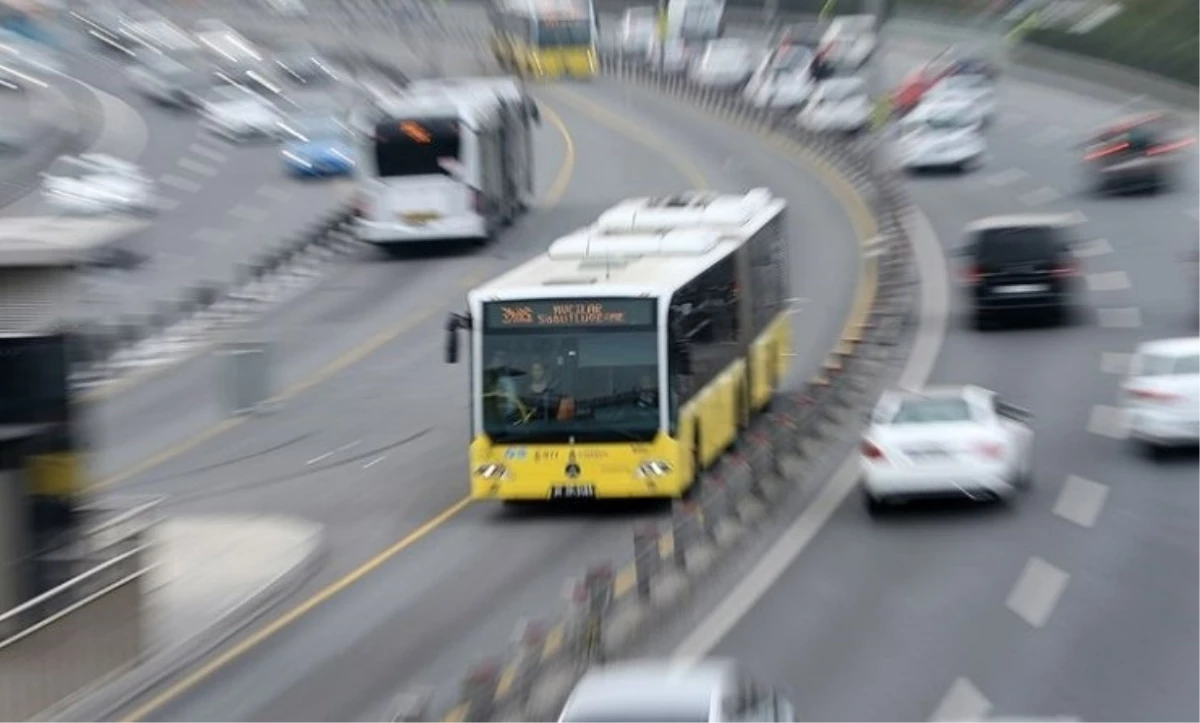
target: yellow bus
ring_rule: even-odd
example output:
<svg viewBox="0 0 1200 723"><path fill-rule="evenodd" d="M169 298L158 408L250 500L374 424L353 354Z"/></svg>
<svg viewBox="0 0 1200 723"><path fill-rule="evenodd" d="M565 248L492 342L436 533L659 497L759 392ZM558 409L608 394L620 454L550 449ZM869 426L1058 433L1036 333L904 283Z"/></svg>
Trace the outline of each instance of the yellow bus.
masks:
<svg viewBox="0 0 1200 723"><path fill-rule="evenodd" d="M445 356L451 364L459 359L459 330L467 330L471 404L470 493L473 498L512 501L593 498L679 498L695 483L701 470L713 464L771 399L786 374L791 352L786 249L786 203L762 188L738 196L692 192L669 198L627 200L604 213L595 224L555 241L545 253L469 292L467 313L449 316Z"/></svg>
<svg viewBox="0 0 1200 723"><path fill-rule="evenodd" d="M489 8L492 29L491 45L496 60L505 70L536 79L551 79L563 77L589 78L595 76L598 70L597 41L598 29L592 0L558 0L540 4L532 0L496 0Z"/></svg>

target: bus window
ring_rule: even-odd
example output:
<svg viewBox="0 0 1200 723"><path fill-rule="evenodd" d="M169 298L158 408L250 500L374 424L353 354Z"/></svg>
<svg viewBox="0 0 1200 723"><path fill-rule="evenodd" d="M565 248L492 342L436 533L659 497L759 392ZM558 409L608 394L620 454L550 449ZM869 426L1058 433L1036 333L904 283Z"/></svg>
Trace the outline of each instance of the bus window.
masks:
<svg viewBox="0 0 1200 723"><path fill-rule="evenodd" d="M377 176L381 178L409 176L450 175L446 161L459 161L461 138L457 120L451 119L400 119L379 123L375 129L374 152Z"/></svg>
<svg viewBox="0 0 1200 723"><path fill-rule="evenodd" d="M537 44L541 47L550 47L588 45L591 43L591 21L584 20L556 21L540 20L537 27Z"/></svg>

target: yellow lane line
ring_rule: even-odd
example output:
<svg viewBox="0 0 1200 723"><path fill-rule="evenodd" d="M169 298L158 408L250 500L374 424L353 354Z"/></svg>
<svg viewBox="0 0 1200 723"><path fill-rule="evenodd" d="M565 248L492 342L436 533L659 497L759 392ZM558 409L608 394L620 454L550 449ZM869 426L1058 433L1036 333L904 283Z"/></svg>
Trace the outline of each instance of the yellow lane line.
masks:
<svg viewBox="0 0 1200 723"><path fill-rule="evenodd" d="M122 719L130 722L142 720L188 692L217 672L335 596L413 545L459 513L470 504L470 498L463 498L363 564L272 621L265 626L171 685ZM592 107L600 112L584 111L586 115L652 150L700 188L707 188L707 181L697 167L680 156L663 151L669 146L661 139L581 98L576 98L576 106L582 108ZM287 390L280 396L297 394L359 360L386 342L378 340L394 330L387 330L360 347L352 350L309 379ZM560 116L552 110L543 106L541 111L562 134L567 145L566 162L573 168L575 161L575 148L570 134ZM547 204L558 203L568 188L570 174L560 173L551 187L556 197L547 194ZM545 649L549 650L552 640L561 647L565 631L557 626L548 637ZM417 322L411 321L392 334L390 339ZM226 431L239 425L224 422ZM219 434L210 432L209 439Z"/></svg>

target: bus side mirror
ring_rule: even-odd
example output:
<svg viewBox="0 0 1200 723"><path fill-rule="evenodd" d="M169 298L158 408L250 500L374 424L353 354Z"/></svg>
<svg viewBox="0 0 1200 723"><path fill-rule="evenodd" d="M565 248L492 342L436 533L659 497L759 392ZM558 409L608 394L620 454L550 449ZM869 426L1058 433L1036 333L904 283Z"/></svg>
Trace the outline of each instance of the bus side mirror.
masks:
<svg viewBox="0 0 1200 723"><path fill-rule="evenodd" d="M459 314L451 314L448 318L445 327L446 336L445 345L445 362L449 364L457 364L459 353L458 339L458 329L470 329L470 318Z"/></svg>
<svg viewBox="0 0 1200 723"><path fill-rule="evenodd" d="M686 342L680 341L674 341L672 347L673 365L677 373L684 375L692 375L692 361L689 347Z"/></svg>

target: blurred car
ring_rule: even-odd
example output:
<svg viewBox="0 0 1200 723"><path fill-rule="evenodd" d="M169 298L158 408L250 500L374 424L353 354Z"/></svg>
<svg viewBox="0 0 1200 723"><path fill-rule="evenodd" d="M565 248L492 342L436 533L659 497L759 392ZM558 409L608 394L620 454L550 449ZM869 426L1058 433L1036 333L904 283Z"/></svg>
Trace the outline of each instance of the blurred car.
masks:
<svg viewBox="0 0 1200 723"><path fill-rule="evenodd" d="M968 225L964 231L965 242L956 252L963 262L962 279L972 306L971 315L976 328L985 329L1000 315L1019 313L1048 314L1051 321L1064 323L1070 320L1075 305L1081 268L1075 254L1071 228L1079 223L1073 216L1031 214L985 218Z"/></svg>
<svg viewBox="0 0 1200 723"><path fill-rule="evenodd" d="M281 78L295 84L316 86L329 84L338 78L330 62L316 49L307 45L293 45L283 49L275 55L275 63Z"/></svg>
<svg viewBox="0 0 1200 723"><path fill-rule="evenodd" d="M1092 135L1083 145L1083 158L1087 185L1095 193L1104 193L1112 191L1161 190L1169 188L1175 180L1180 162L1180 150L1192 143L1191 139L1181 138L1171 132L1164 118L1159 114L1151 114L1116 123Z"/></svg>
<svg viewBox="0 0 1200 723"><path fill-rule="evenodd" d="M146 53L126 71L131 84L138 93L160 105L181 109L198 107L202 98L213 85L212 74L207 70L191 66L164 54Z"/></svg>
<svg viewBox="0 0 1200 723"><path fill-rule="evenodd" d="M801 127L818 132L856 133L867 130L871 125L872 105L868 96L865 82L859 76L830 79L818 84L807 102L797 116L797 122Z"/></svg>
<svg viewBox="0 0 1200 723"><path fill-rule="evenodd" d="M756 682L733 661L709 659L685 666L665 661L626 661L588 670L573 689L558 719L562 723L586 722L591 723L656 723L726 721L796 721L795 709L791 702L774 690Z"/></svg>
<svg viewBox="0 0 1200 723"><path fill-rule="evenodd" d="M721 39L708 42L698 58L694 62L689 72L691 81L700 86L723 89L731 89L741 85L752 75L754 59L750 47L743 41L736 39Z"/></svg>
<svg viewBox="0 0 1200 723"><path fill-rule="evenodd" d="M300 0L264 0L264 4L268 10L282 17L289 18L296 18L307 17L309 13L305 4Z"/></svg>
<svg viewBox="0 0 1200 723"><path fill-rule="evenodd" d="M241 78L248 70L261 70L264 62L264 55L239 33L221 20L209 18L197 21L193 27L193 32L201 45L208 54L216 67L231 78Z"/></svg>
<svg viewBox="0 0 1200 723"><path fill-rule="evenodd" d="M956 45L949 48L943 53L942 59L947 74L954 75L981 75L994 81L1000 76L1000 67L999 57L1002 51L998 48L982 43Z"/></svg>
<svg viewBox="0 0 1200 723"><path fill-rule="evenodd" d="M969 104L955 102L923 103L899 123L897 147L900 165L909 170L951 168L962 172L982 164L987 152L987 145L977 113Z"/></svg>
<svg viewBox="0 0 1200 723"><path fill-rule="evenodd" d="M1152 341L1141 344L1134 354L1128 375L1122 385L1120 396L1131 438L1140 443L1155 458L1171 447L1195 445L1200 439L1200 336Z"/></svg>
<svg viewBox="0 0 1200 723"><path fill-rule="evenodd" d="M88 215L114 213L152 214L158 207L154 182L134 164L108 155L90 153L75 157L61 157L49 173L44 174L42 186L42 198L56 212L74 215Z"/></svg>
<svg viewBox="0 0 1200 723"><path fill-rule="evenodd" d="M932 86L925 94L923 102L959 103L969 108L981 124L988 125L994 120L996 109L995 93L993 83L986 76L977 74L952 74L945 77Z"/></svg>
<svg viewBox="0 0 1200 723"><path fill-rule="evenodd" d="M680 39L667 39L664 43L654 42L647 52L646 60L649 66L653 68L660 68L664 74L677 74L686 72L694 56L692 49Z"/></svg>
<svg viewBox="0 0 1200 723"><path fill-rule="evenodd" d="M927 91L934 86L941 80L950 74L951 68L943 53L907 74L892 94L891 101L892 110L895 115L904 116L918 107L922 101Z"/></svg>
<svg viewBox="0 0 1200 723"><path fill-rule="evenodd" d="M618 43L620 52L625 55L644 57L655 44L658 24L656 8L651 7L628 8L621 16Z"/></svg>
<svg viewBox="0 0 1200 723"><path fill-rule="evenodd" d="M200 47L183 29L168 20L159 13L147 10L140 10L130 14L121 22L119 30L122 37L130 42L128 46L136 52L146 51L168 53L193 53L198 51Z"/></svg>
<svg viewBox="0 0 1200 723"><path fill-rule="evenodd" d="M833 18L822 38L819 49L834 66L842 69L857 70L869 59L874 52L877 44L875 29L875 18L872 14L840 16Z"/></svg>
<svg viewBox="0 0 1200 723"><path fill-rule="evenodd" d="M944 498L989 501L1005 500L1031 485L1033 474L1033 445L1032 414L1000 399L995 392L973 385L928 387L920 390L884 392L871 414L861 447L861 470L864 499L869 514L876 515L895 503Z"/></svg>
<svg viewBox="0 0 1200 723"><path fill-rule="evenodd" d="M201 104L201 126L207 130L236 142L259 139L278 139L283 132L280 124L282 115L274 104L257 93L238 85L227 85L213 88Z"/></svg>
<svg viewBox="0 0 1200 723"><path fill-rule="evenodd" d="M93 43L108 51L116 51L126 54L133 54L129 40L123 36L122 30L126 20L126 14L118 7L111 4L87 3L71 11L71 15L79 22L82 29Z"/></svg>
<svg viewBox="0 0 1200 723"><path fill-rule="evenodd" d="M747 103L757 108L794 108L804 103L812 93L816 82L812 72L815 59L813 51L802 45L783 45L776 48L761 61L743 90L743 96Z"/></svg>
<svg viewBox="0 0 1200 723"><path fill-rule="evenodd" d="M301 177L318 177L343 176L351 174L355 168L354 153L348 129L334 116L321 114L286 120L283 124L287 139L281 153L285 167L291 175Z"/></svg>

